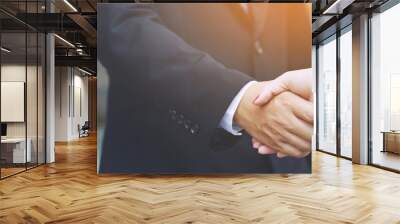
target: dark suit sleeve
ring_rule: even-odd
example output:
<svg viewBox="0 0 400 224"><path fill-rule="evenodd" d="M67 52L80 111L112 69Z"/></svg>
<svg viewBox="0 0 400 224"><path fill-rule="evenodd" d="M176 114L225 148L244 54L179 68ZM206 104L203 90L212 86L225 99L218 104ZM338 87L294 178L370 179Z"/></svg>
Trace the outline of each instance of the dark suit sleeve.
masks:
<svg viewBox="0 0 400 224"><path fill-rule="evenodd" d="M134 76L132 83L136 88L141 89L140 94L154 105L154 108L167 111L176 111L194 124L198 124L200 131L208 133L214 132L230 103L238 92L247 82L252 81L250 77L236 70L229 69L206 53L194 48L188 44L180 37L165 26L153 5L141 4L121 4L111 7L99 6L99 30L99 42L103 44L101 48L103 52L99 52L99 60L107 69L114 68L111 80L116 77L121 79Z"/></svg>

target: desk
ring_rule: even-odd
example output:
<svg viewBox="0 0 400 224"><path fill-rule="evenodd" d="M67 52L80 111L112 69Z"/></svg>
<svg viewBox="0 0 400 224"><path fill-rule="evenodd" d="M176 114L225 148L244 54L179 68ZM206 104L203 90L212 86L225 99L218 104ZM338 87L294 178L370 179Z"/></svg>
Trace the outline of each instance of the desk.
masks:
<svg viewBox="0 0 400 224"><path fill-rule="evenodd" d="M6 139L1 139L2 150L1 154L2 158L3 159L8 163L12 163L17 164L22 163L31 162L31 143L32 143L30 138L27 138L27 148L25 151L25 138L4 138Z"/></svg>
<svg viewBox="0 0 400 224"><path fill-rule="evenodd" d="M383 148L382 152L390 152L398 154L400 154L400 131L384 131L380 133L383 133Z"/></svg>

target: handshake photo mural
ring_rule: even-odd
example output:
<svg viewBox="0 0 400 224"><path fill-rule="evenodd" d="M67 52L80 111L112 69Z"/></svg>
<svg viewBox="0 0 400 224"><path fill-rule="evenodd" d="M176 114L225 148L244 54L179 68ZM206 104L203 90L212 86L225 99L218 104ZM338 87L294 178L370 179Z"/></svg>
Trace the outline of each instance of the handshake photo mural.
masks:
<svg viewBox="0 0 400 224"><path fill-rule="evenodd" d="M127 4L98 4L98 127L98 173L189 174L270 173L311 173L311 153L314 124L313 86L314 80L311 65L311 3L202 3L190 4L170 3L131 3Z"/></svg>
<svg viewBox="0 0 400 224"><path fill-rule="evenodd" d="M305 69L287 72L272 81L256 82L246 92L234 116L234 122L240 127L246 130L252 137L252 144L259 154L276 154L279 159L288 156L301 158L306 156L310 153L313 131L313 96L312 85L313 81L311 69Z"/></svg>

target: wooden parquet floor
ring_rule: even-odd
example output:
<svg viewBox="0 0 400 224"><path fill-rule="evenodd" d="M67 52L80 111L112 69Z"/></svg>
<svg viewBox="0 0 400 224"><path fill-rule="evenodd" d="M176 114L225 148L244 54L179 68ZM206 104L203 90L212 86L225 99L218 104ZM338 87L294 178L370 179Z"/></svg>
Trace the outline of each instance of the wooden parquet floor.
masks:
<svg viewBox="0 0 400 224"><path fill-rule="evenodd" d="M400 175L368 166L351 165L351 162L318 152L313 153L313 175L290 175L286 177L278 175L189 176L96 175L96 138L90 137L66 144L57 144L56 163L43 166L4 180L0 181L0 223L119 223L240 223L369 223L373 224L400 223Z"/></svg>

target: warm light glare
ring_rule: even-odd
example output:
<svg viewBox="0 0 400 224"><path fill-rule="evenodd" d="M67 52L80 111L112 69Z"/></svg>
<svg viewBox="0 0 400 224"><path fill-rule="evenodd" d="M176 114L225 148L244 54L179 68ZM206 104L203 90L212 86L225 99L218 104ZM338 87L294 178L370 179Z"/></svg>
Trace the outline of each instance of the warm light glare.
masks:
<svg viewBox="0 0 400 224"><path fill-rule="evenodd" d="M53 35L58 38L58 39L62 41L66 44L73 48L75 48L75 45L74 45L70 42L60 36L56 34Z"/></svg>
<svg viewBox="0 0 400 224"><path fill-rule="evenodd" d="M1 47L1 51L8 53L9 53L11 52L12 51L3 47Z"/></svg>
<svg viewBox="0 0 400 224"><path fill-rule="evenodd" d="M78 12L78 10L69 2L67 1L69 0L63 0L65 4L67 4L74 12Z"/></svg>
<svg viewBox="0 0 400 224"><path fill-rule="evenodd" d="M90 76L92 76L92 74L87 71L80 68L78 68L78 70Z"/></svg>

